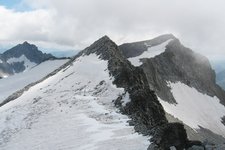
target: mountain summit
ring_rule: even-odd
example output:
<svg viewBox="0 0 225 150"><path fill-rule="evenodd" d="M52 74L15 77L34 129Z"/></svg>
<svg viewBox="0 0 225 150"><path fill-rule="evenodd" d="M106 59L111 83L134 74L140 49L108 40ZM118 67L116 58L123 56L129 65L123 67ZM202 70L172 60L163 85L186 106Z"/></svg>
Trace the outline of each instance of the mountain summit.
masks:
<svg viewBox="0 0 225 150"><path fill-rule="evenodd" d="M162 35L153 39L149 40L142 41L138 42L130 43L126 43L119 46L122 51L122 53L123 53L125 57L129 58L138 56L142 54L143 52L147 51L149 47L153 47L161 44L167 41L172 40L177 38L174 35L170 34L165 34L163 35Z"/></svg>
<svg viewBox="0 0 225 150"><path fill-rule="evenodd" d="M38 49L35 45L31 44L29 44L26 40L23 44L19 44L16 46L4 52L2 55L5 59L6 61L11 58L18 58L22 56L23 55L29 60L34 63L38 64L46 60L53 58L56 58L50 54L47 54L43 53L39 50Z"/></svg>
<svg viewBox="0 0 225 150"><path fill-rule="evenodd" d="M6 51L2 54L0 56L0 76L4 76L13 75L11 74L22 72L29 69L46 60L53 59L55 59L55 57L50 54L46 54L41 52L36 46L25 41L23 44L20 44Z"/></svg>

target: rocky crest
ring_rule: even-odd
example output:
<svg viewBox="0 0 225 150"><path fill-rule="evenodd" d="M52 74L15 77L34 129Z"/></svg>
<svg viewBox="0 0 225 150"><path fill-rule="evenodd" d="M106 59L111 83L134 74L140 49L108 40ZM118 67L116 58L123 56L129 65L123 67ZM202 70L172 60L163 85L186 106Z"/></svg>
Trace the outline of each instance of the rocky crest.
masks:
<svg viewBox="0 0 225 150"><path fill-rule="evenodd" d="M212 97L215 96L219 98L221 104L225 105L225 93L216 83L216 77L215 73L210 64L207 58L201 55L194 52L190 49L183 46L178 39L173 36L169 35L164 35L149 41L160 41L156 45L164 42L170 39L174 39L168 43L164 52L154 57L150 58L141 58L142 65L140 66L144 71L149 85L151 90L155 91L156 95L163 100L173 104L177 103L171 92L170 85L169 87L168 82L177 83L175 82L180 82L185 84L196 89L201 93L206 94ZM147 50L148 46L154 46L154 44L149 44L145 41L141 41L143 42L130 43L119 46L123 53L127 58L134 57L141 55L143 52ZM214 139L211 141L220 141L225 139L220 136L216 135L212 132L206 131L206 129L201 128L198 134L202 134L205 138ZM134 52L136 48L137 53ZM215 136L217 138L211 138Z"/></svg>
<svg viewBox="0 0 225 150"><path fill-rule="evenodd" d="M22 43L24 44L20 44L6 51L2 54L0 56L0 72L1 72L0 76L4 75L12 75L12 74L21 72L25 70L27 66L25 64L24 60L19 60L15 62L11 63L8 62L8 60L18 58L18 59L22 56L23 56L31 62L35 64L39 64L44 61L47 60L51 59L55 59L55 57L50 54L46 54L41 52L36 46L27 42Z"/></svg>
<svg viewBox="0 0 225 150"><path fill-rule="evenodd" d="M176 39L176 37L171 34L164 34L166 35L162 35L151 40L142 41L138 42L130 43L126 43L119 46L119 47L121 50L123 54L126 58L134 57L138 56L148 49L149 46L155 46L160 44L170 39Z"/></svg>
<svg viewBox="0 0 225 150"><path fill-rule="evenodd" d="M38 49L36 46L25 41L23 44L20 44L6 51L2 54L2 57L6 60L10 59L8 58L14 58L12 57L18 58L23 55L25 55L30 61L35 63L38 64L44 61L53 58L51 59L56 58L50 54L43 53L39 50Z"/></svg>
<svg viewBox="0 0 225 150"><path fill-rule="evenodd" d="M196 53L189 49L185 47L178 40L174 40L168 44L164 53L153 58L149 59L143 59L143 65L141 66L144 70L147 77L150 85L163 100L168 100L172 103L176 103L171 93L168 92L169 88L166 82L177 82L179 81L196 89L200 92L212 96L217 96L220 100L223 105L225 105L225 93L216 83L216 76L214 71L211 67L210 63L207 58L201 55Z"/></svg>
<svg viewBox="0 0 225 150"><path fill-rule="evenodd" d="M122 97L118 97L115 101L115 105L120 108L121 112L127 115L132 119L130 123L132 125L134 125L136 131L141 133L145 135L149 135L153 136L151 140L153 144L148 149L168 149L172 146L176 147L177 149L181 149L190 147L194 144L187 139L187 135L183 125L179 123L168 123L168 122L165 116L165 113L154 92L150 88L145 74L143 69L138 67L134 67L125 57L119 47L106 36L105 36L77 55L88 55L92 53L96 53L100 58L104 60L108 60L108 68L111 74L114 78L114 84L125 89L129 94L132 102L127 103L126 106L122 106L122 102L121 101Z"/></svg>

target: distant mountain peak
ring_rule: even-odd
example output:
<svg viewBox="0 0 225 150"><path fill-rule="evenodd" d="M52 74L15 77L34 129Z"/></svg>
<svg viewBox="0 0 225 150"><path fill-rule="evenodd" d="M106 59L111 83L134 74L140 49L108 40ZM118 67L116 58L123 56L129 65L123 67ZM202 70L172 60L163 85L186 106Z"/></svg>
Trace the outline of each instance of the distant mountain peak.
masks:
<svg viewBox="0 0 225 150"><path fill-rule="evenodd" d="M28 51L34 50L38 50L38 47L37 46L26 41L24 41L24 42L13 47L12 49L15 48L17 48L17 50L25 51L26 50L30 50Z"/></svg>
<svg viewBox="0 0 225 150"><path fill-rule="evenodd" d="M22 45L32 45L26 41L24 41Z"/></svg>
<svg viewBox="0 0 225 150"><path fill-rule="evenodd" d="M15 73L23 72L25 70L43 62L44 61L50 59L55 59L55 57L50 54L47 54L43 53L39 50L38 50L37 46L36 46L25 41L24 43L16 45L16 46L6 51L2 54L0 56L2 62L0 65L0 71L4 72L11 75ZM31 67L28 67L29 66Z"/></svg>
<svg viewBox="0 0 225 150"><path fill-rule="evenodd" d="M19 47L26 48L30 51L33 50L38 50L38 47L37 46L26 41L25 41L21 44L16 45Z"/></svg>
<svg viewBox="0 0 225 150"><path fill-rule="evenodd" d="M38 64L39 63L43 62L45 60L52 58L54 58L55 57L50 54L45 54L40 51L36 45L28 43L26 40L24 43L16 45L16 46L8 50L3 53L3 58L4 56L7 61L10 58L18 58L22 56L23 55L24 55L32 62L34 62Z"/></svg>

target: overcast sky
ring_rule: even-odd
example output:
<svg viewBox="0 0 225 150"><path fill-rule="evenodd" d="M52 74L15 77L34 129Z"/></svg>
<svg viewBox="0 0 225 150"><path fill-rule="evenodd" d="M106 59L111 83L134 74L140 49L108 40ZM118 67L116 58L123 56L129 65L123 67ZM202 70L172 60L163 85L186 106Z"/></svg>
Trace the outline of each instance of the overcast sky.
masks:
<svg viewBox="0 0 225 150"><path fill-rule="evenodd" d="M68 50L72 49L77 50L84 48L102 36L107 35L118 44L149 39L165 33L171 33L178 37L185 46L189 47L198 52L212 58L225 57L225 0L9 0L0 0L0 48L8 47L23 41L27 41L35 44L43 49L51 49Z"/></svg>

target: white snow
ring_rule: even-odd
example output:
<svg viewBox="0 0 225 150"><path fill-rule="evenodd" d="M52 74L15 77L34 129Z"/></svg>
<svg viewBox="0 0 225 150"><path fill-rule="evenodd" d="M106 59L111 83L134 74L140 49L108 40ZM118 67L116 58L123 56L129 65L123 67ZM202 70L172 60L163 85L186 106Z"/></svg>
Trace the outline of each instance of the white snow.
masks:
<svg viewBox="0 0 225 150"><path fill-rule="evenodd" d="M4 63L3 62L0 58L0 63Z"/></svg>
<svg viewBox="0 0 225 150"><path fill-rule="evenodd" d="M7 63L12 64L18 62L24 62L24 65L26 69L23 71L26 71L37 65L36 63L30 61L25 55L22 55L18 58L16 58L14 57L7 60Z"/></svg>
<svg viewBox="0 0 225 150"><path fill-rule="evenodd" d="M128 117L119 113L112 102L114 100L125 92L123 88L118 88L112 84L113 78L109 76L109 72L107 68L108 61L100 60L96 54L91 54L91 55L78 57L75 62L55 75L34 86L27 91L19 98L7 104L0 108L0 150L75 150L131 150L145 150L149 145L149 137L143 136L134 132L134 128L126 123L129 119Z"/></svg>
<svg viewBox="0 0 225 150"><path fill-rule="evenodd" d="M3 75L3 78L7 78L9 76L7 75Z"/></svg>
<svg viewBox="0 0 225 150"><path fill-rule="evenodd" d="M199 129L199 126L210 130L216 133L225 137L225 127L221 122L221 117L225 116L225 107L221 104L220 103L218 98L216 97L212 97L205 94L203 94L199 92L194 88L192 88L180 82L174 83L170 83L169 81L168 85L171 87L171 91L175 99L178 104L174 105L175 104L170 104L162 100L160 100L160 101L164 108L166 112L172 115L182 121L186 124L194 129Z"/></svg>
<svg viewBox="0 0 225 150"><path fill-rule="evenodd" d="M39 80L47 75L68 61L67 59L63 60L52 60L46 61L40 64L28 71L16 74L0 80L0 103L9 96L13 93L21 89L27 85L34 82Z"/></svg>
<svg viewBox="0 0 225 150"><path fill-rule="evenodd" d="M165 51L166 47L170 41L174 40L172 39L170 39L166 41L159 45L153 46L145 44L148 48L147 51L144 52L140 55L136 57L133 57L128 59L134 66L138 66L142 65L142 62L140 60L143 58L152 58L158 55L159 55ZM151 46L149 47L147 46Z"/></svg>
<svg viewBox="0 0 225 150"><path fill-rule="evenodd" d="M122 101L122 106L127 106L125 105L131 101L131 100L129 96L129 93L126 93L124 96L123 100Z"/></svg>

